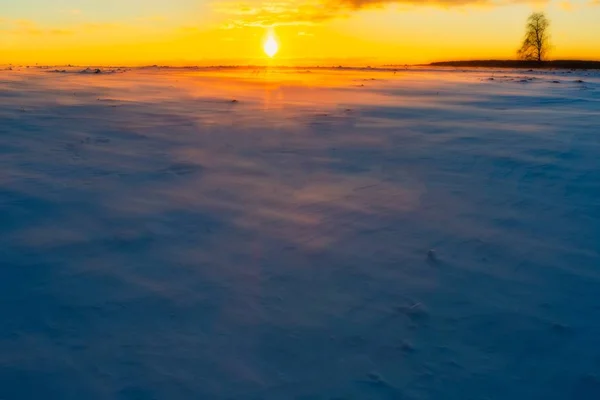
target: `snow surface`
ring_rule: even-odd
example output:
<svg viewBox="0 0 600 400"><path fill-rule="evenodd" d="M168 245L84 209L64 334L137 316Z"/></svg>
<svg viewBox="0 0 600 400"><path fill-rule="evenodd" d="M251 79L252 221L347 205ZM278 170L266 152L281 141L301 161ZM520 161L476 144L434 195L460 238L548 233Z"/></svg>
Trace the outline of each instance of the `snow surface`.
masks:
<svg viewBox="0 0 600 400"><path fill-rule="evenodd" d="M118 69L114 70L11 68L0 72L0 399L474 399L600 399L600 74L591 72L434 69L393 70Z"/></svg>

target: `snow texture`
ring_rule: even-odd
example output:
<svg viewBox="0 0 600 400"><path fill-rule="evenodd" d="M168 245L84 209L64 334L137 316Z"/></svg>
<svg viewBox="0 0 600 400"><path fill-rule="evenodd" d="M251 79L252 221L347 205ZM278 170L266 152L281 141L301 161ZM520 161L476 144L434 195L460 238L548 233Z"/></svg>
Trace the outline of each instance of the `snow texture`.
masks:
<svg viewBox="0 0 600 400"><path fill-rule="evenodd" d="M462 400L600 399L600 74L592 72L437 69L382 70L202 69L43 69L14 67L0 72L0 399L401 399Z"/></svg>

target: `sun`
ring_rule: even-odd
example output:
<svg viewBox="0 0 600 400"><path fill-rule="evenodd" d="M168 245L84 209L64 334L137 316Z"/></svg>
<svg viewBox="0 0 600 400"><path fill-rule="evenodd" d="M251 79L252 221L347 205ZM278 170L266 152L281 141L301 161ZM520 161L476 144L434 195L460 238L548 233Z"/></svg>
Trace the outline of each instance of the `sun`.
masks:
<svg viewBox="0 0 600 400"><path fill-rule="evenodd" d="M265 53L268 57L272 58L276 55L279 50L279 45L273 33L270 33L267 38L263 45L263 49Z"/></svg>

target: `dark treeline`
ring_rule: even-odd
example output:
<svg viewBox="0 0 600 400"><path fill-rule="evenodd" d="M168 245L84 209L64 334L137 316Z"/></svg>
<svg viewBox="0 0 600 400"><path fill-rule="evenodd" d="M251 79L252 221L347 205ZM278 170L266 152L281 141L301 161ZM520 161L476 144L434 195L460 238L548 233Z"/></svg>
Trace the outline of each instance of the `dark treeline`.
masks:
<svg viewBox="0 0 600 400"><path fill-rule="evenodd" d="M464 67L509 68L520 68L535 69L539 68L554 69L600 69L600 61L572 60L535 61L523 60L470 60L468 61L451 61L435 62L430 64L431 66L454 67Z"/></svg>

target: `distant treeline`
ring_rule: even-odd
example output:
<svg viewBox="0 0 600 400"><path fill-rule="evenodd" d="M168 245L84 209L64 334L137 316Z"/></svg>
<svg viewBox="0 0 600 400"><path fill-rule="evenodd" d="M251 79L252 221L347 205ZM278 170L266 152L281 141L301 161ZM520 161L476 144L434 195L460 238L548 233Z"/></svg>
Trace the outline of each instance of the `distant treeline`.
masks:
<svg viewBox="0 0 600 400"><path fill-rule="evenodd" d="M429 64L430 66L445 67L471 67L504 68L526 68L530 69L541 68L570 69L600 69L600 61L572 60L537 61L517 60L472 60L470 61L452 61L436 62Z"/></svg>

